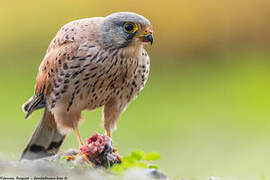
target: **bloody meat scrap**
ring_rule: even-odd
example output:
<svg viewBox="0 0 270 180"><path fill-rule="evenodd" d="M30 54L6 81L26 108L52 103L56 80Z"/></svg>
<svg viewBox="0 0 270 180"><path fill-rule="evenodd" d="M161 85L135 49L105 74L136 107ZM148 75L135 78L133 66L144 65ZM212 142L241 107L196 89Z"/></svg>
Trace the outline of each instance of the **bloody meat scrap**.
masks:
<svg viewBox="0 0 270 180"><path fill-rule="evenodd" d="M91 162L97 166L109 167L115 165L113 164L117 164L121 163L120 157L118 153L115 152L113 147L111 138L105 135L99 134L95 132L94 135L87 139L87 145L82 146L80 149L81 152L86 155Z"/></svg>

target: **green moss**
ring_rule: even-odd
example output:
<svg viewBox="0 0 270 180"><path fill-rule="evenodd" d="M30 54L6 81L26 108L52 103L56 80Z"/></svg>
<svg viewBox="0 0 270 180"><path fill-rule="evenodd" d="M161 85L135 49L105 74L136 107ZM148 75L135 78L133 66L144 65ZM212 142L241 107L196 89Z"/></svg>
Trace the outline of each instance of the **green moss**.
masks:
<svg viewBox="0 0 270 180"><path fill-rule="evenodd" d="M158 167L157 165L149 164L161 158L161 155L155 152L144 153L143 151L139 150L131 152L128 156L125 156L121 158L122 163L121 164L117 164L111 167L111 170L116 173L120 174L124 172L124 171L134 167L141 168L151 168L158 169Z"/></svg>

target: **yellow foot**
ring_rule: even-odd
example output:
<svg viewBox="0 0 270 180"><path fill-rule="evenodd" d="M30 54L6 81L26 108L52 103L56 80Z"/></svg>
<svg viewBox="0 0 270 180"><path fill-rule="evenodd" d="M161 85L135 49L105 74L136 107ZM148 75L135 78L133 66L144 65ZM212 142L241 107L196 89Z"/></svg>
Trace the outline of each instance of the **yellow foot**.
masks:
<svg viewBox="0 0 270 180"><path fill-rule="evenodd" d="M81 154L81 153L80 151L77 155L73 155L67 156L67 161L75 160L77 156L80 156Z"/></svg>
<svg viewBox="0 0 270 180"><path fill-rule="evenodd" d="M112 133L109 131L107 131L107 136L111 138L112 138Z"/></svg>
<svg viewBox="0 0 270 180"><path fill-rule="evenodd" d="M75 160L76 158L75 154L74 156L69 156L65 157L67 158L67 161Z"/></svg>

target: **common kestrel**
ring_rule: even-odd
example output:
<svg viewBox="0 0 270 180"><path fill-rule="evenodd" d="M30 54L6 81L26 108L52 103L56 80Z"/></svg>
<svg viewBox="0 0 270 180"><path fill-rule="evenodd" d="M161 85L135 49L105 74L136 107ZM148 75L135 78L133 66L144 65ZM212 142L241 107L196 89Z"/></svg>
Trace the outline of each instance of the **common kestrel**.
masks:
<svg viewBox="0 0 270 180"><path fill-rule="evenodd" d="M146 50L143 48L144 44L153 42L153 35L150 22L144 17L135 13L125 12L118 13L114 13L106 17L98 17L82 19L73 21L63 26L58 32L50 44L46 54L40 65L36 80L34 95L23 105L23 109L26 113L26 119L34 111L41 108L45 108L43 116L22 155L20 159L36 159L47 156L54 155L59 149L66 135L73 130L75 131L79 144L83 145L78 129L78 125L81 119L81 112L84 110L92 110L104 106L103 113L104 127L109 137L115 128L119 116L144 87L149 74L150 60Z"/></svg>

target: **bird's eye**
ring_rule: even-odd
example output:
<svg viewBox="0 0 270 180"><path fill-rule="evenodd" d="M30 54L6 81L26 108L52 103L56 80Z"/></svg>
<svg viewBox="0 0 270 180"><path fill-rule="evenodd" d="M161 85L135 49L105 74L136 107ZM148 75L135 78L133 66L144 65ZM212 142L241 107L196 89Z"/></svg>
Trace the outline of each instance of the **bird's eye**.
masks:
<svg viewBox="0 0 270 180"><path fill-rule="evenodd" d="M131 33L135 33L138 29L138 25L134 23L130 22L126 22L123 26L123 28L126 32Z"/></svg>

